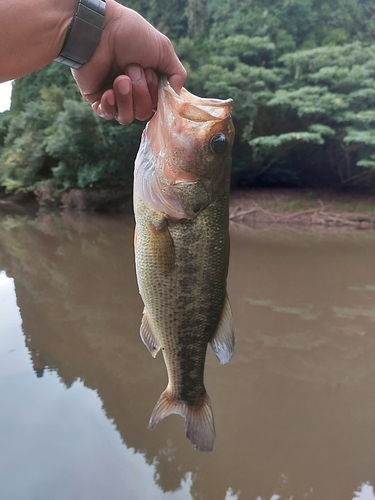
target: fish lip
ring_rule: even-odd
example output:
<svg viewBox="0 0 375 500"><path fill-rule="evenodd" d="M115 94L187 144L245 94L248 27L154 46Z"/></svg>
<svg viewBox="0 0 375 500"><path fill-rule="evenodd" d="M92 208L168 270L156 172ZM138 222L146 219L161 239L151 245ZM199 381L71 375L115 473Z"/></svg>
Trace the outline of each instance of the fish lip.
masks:
<svg viewBox="0 0 375 500"><path fill-rule="evenodd" d="M231 116L233 105L233 99L230 98L225 100L214 98L202 98L191 93L184 88L181 89L181 93L179 94L172 88L166 76L164 74L159 81L159 98L162 103L161 107L168 106L166 102L165 94L169 94L172 99L182 107L188 105L196 108L209 114L213 121L218 120L222 120L230 116ZM213 110L209 111L211 107Z"/></svg>
<svg viewBox="0 0 375 500"><path fill-rule="evenodd" d="M188 91L183 87L180 94L179 94L172 88L166 76L163 76L160 80L159 85L164 88L164 91L166 91L173 95L174 97L183 102L193 103L194 102L202 103L206 103L213 106L222 106L225 104L232 104L234 99L230 98L224 100L216 98L206 98L197 96ZM185 96L187 99L182 98Z"/></svg>

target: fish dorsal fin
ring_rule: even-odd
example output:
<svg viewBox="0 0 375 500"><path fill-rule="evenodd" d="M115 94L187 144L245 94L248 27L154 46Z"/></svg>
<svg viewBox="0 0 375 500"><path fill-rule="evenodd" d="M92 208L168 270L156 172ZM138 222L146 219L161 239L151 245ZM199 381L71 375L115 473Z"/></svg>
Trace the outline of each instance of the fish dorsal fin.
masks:
<svg viewBox="0 0 375 500"><path fill-rule="evenodd" d="M146 346L150 352L153 357L155 358L157 354L161 347L161 345L158 339L154 333L151 327L147 313L146 309L144 309L143 314L140 330L140 335L143 342Z"/></svg>
<svg viewBox="0 0 375 500"><path fill-rule="evenodd" d="M222 365L229 362L233 354L235 341L233 320L232 313L228 297L226 297L221 318L215 334L210 343L213 350Z"/></svg>

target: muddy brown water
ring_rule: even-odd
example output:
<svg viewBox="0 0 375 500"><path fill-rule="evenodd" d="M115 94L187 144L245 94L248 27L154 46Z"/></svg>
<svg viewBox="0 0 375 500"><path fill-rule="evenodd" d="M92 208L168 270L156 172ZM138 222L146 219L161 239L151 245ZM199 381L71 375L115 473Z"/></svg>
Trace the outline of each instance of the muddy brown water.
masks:
<svg viewBox="0 0 375 500"><path fill-rule="evenodd" d="M152 409L167 381L162 357L152 358L138 336L142 307L135 280L133 252L133 221L131 216L101 216L78 214L40 215L36 218L8 215L0 216L0 500L281 500L374 500L375 468L375 234L371 232L317 235L285 230L254 230L242 225L231 226L231 258L228 286L237 332L236 354L228 365L220 366L210 350L206 366L206 384L214 409L217 437L214 453L204 455L194 450L185 436L181 417L169 416L151 432L146 429Z"/></svg>

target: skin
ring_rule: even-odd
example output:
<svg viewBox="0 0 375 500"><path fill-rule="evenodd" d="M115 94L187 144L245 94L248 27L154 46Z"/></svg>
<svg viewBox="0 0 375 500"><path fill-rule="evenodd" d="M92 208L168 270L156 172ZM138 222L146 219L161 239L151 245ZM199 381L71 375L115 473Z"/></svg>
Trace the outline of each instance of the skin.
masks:
<svg viewBox="0 0 375 500"><path fill-rule="evenodd" d="M166 74L174 90L179 93L186 78L186 72L178 58L169 39L154 28L141 16L134 11L119 4L113 0L107 0L106 14L100 43L91 59L78 70L74 70L73 74L82 95L92 106L93 110L104 119L115 119L120 123L125 125L131 123L134 119L145 120L150 117L157 104L157 96L158 74ZM60 52L77 6L77 0L0 0L0 17L1 21L0 40L0 83L26 75L43 67L54 60Z"/></svg>

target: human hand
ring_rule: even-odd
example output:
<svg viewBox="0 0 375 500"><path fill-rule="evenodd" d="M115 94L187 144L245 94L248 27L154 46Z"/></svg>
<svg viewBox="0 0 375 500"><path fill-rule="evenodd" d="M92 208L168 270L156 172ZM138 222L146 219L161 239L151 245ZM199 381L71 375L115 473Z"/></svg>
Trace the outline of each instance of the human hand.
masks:
<svg viewBox="0 0 375 500"><path fill-rule="evenodd" d="M150 117L157 104L158 74L166 74L174 90L179 93L186 78L186 72L178 58L169 39L159 32L142 17L134 11L119 4L113 0L107 0L107 7L103 31L99 45L89 62L77 70L73 70L73 75L84 98L90 102L94 111L104 119L115 119L121 124L125 125L131 123L134 119L145 120Z"/></svg>

